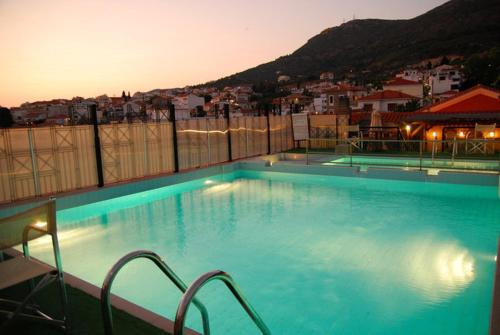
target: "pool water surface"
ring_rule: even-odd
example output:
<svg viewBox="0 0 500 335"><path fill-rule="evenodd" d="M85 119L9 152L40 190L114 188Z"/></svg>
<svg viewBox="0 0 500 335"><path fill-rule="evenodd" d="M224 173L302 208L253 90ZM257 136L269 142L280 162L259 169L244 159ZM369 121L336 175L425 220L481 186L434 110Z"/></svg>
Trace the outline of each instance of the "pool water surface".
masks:
<svg viewBox="0 0 500 335"><path fill-rule="evenodd" d="M496 187L382 180L249 171L230 173L60 211L57 215L63 266L66 271L99 286L112 264L125 254L136 249L147 249L159 253L187 284L205 272L220 268L230 273L274 334L487 334L488 330L497 243L500 227L500 201ZM180 295L149 261L139 260L128 265L118 276L112 292L173 320ZM200 293L199 299L208 307L213 334L257 334L257 330L223 284L210 282ZM43 240L33 242L31 249L34 256L51 262L50 246ZM198 311L191 307L187 324L201 331Z"/></svg>

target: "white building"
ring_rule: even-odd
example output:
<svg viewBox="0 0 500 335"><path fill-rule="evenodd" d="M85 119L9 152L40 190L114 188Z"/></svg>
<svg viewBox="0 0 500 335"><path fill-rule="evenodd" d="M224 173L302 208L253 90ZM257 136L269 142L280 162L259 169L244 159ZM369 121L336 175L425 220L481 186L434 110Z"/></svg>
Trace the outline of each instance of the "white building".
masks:
<svg viewBox="0 0 500 335"><path fill-rule="evenodd" d="M284 75L280 75L279 77L278 75L277 82L280 83L287 82L291 80L290 76Z"/></svg>
<svg viewBox="0 0 500 335"><path fill-rule="evenodd" d="M387 82L383 86L383 90L389 90L402 92L409 95L417 97L422 100L423 96L423 85L421 82L409 80L402 78L397 77Z"/></svg>
<svg viewBox="0 0 500 335"><path fill-rule="evenodd" d="M127 115L133 116L138 115L141 113L143 107L142 106L140 103L132 101L126 102L128 103L123 104L123 112Z"/></svg>
<svg viewBox="0 0 500 335"><path fill-rule="evenodd" d="M414 100L419 100L419 98L414 96L409 95L405 93L397 91L386 90L384 91L379 91L367 96L363 97L358 100L360 107L365 111L397 111L398 106L404 106L405 104Z"/></svg>
<svg viewBox="0 0 500 335"><path fill-rule="evenodd" d="M401 78L407 80L416 82L420 82L424 79L424 75L420 70L414 69L407 69L402 72L398 74L396 74L395 78Z"/></svg>
<svg viewBox="0 0 500 335"><path fill-rule="evenodd" d="M430 87L430 92L433 96L439 94L450 91L459 91L461 83L463 78L459 68L449 65L441 65L431 70L428 80L428 83Z"/></svg>
<svg viewBox="0 0 500 335"><path fill-rule="evenodd" d="M190 93L186 93L184 94L179 94L172 99L172 103L174 104L176 113L175 112L176 119L189 119L191 116L191 112L196 110L198 106L203 107L205 102L204 98Z"/></svg>
<svg viewBox="0 0 500 335"><path fill-rule="evenodd" d="M326 113L327 111L327 95L324 93L319 96L320 97L315 97L313 101L313 106L314 112L321 114Z"/></svg>
<svg viewBox="0 0 500 335"><path fill-rule="evenodd" d="M333 80L334 78L334 73L332 72L322 72L320 76L320 80Z"/></svg>

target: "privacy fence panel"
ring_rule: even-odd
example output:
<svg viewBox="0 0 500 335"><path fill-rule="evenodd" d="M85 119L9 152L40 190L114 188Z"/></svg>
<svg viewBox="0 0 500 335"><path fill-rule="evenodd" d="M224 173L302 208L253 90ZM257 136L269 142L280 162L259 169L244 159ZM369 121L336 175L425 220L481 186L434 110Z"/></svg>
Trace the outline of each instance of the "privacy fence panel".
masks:
<svg viewBox="0 0 500 335"><path fill-rule="evenodd" d="M228 150L227 129L227 119L207 119L209 126L209 158L210 164L215 164L227 161L229 160Z"/></svg>
<svg viewBox="0 0 500 335"><path fill-rule="evenodd" d="M239 117L237 118L231 118L230 122L232 151L232 159L238 159L243 158L248 156L247 148L248 142L248 138L247 117Z"/></svg>
<svg viewBox="0 0 500 335"><path fill-rule="evenodd" d="M282 115L275 116L270 116L271 146L271 152L274 153L285 151L293 148L293 141L292 134L291 121L290 116Z"/></svg>
<svg viewBox="0 0 500 335"><path fill-rule="evenodd" d="M131 124L113 124L109 125L103 125L99 126L99 130L101 146L101 151L103 167L104 183L107 184L134 178L138 176L137 165L141 164L137 162L144 160L143 153L144 149L142 143L133 143L136 138L136 127Z"/></svg>
<svg viewBox="0 0 500 335"><path fill-rule="evenodd" d="M0 203L64 192L97 185L97 169L93 126L89 125L66 126L8 129L0 129ZM160 122L99 125L104 182L108 184L154 175L174 172L173 126L171 122ZM201 167L228 161L228 119L203 119L197 119L177 121L177 131L179 162L180 170ZM231 129L232 159L238 159L266 154L268 149L267 117L234 117L230 121ZM290 116L270 116L271 146L272 152L285 151L293 146Z"/></svg>
<svg viewBox="0 0 500 335"><path fill-rule="evenodd" d="M32 134L30 129L12 129L10 130L2 130L2 148L5 152L1 157L2 163L2 198L20 199L36 196L34 173L37 169L33 167L33 162L30 150L30 137L32 140ZM3 166L7 167L4 171ZM5 175L7 178L3 179ZM8 182L3 182L5 180Z"/></svg>
<svg viewBox="0 0 500 335"><path fill-rule="evenodd" d="M90 126L77 126L73 127L48 127L0 130L0 202L7 202L36 196L40 196L73 190L94 185L97 183L94 151L92 139L92 130Z"/></svg>
<svg viewBox="0 0 500 335"><path fill-rule="evenodd" d="M179 159L179 167L181 170L185 169L189 169L202 166L202 160L201 156L202 146L202 135L204 132L206 137L206 130L199 130L199 125L198 120L184 120L182 121L177 121L177 135Z"/></svg>
<svg viewBox="0 0 500 335"><path fill-rule="evenodd" d="M259 155L267 153L267 117L247 117L247 123L249 131L248 138L248 157Z"/></svg>
<svg viewBox="0 0 500 335"><path fill-rule="evenodd" d="M173 157L172 132L172 127L171 123L142 123L122 124L100 125L99 130L101 146L101 153L103 165L103 171L105 184L164 173L172 172L174 168Z"/></svg>
<svg viewBox="0 0 500 335"><path fill-rule="evenodd" d="M145 160L146 167L145 171L147 175L155 175L163 173L169 173L174 171L174 156L172 140L172 124L169 122L163 122L161 123L148 123L144 124L145 130L146 151Z"/></svg>

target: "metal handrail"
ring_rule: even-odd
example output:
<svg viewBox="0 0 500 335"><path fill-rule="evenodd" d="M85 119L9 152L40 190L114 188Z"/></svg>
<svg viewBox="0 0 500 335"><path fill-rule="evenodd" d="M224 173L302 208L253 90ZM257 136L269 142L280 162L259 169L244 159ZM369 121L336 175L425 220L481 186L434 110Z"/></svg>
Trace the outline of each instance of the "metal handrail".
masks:
<svg viewBox="0 0 500 335"><path fill-rule="evenodd" d="M101 311L104 325L105 335L113 335L113 326L112 313L110 301L110 293L112 284L117 274L126 264L135 259L140 258L145 258L150 260L160 268L160 269L181 292L185 293L187 290L187 285L177 276L173 270L169 268L159 255L151 251L143 250L138 250L129 253L118 260L108 272L104 280L101 290ZM210 331L208 313L204 305L195 298L193 302L200 312L202 318L204 335L209 335Z"/></svg>
<svg viewBox="0 0 500 335"><path fill-rule="evenodd" d="M220 270L213 270L202 275L192 283L183 295L180 301L175 318L174 329L174 335L184 335L184 328L185 318L192 300L194 302L196 293L207 283L214 280L219 280L223 281L259 329L263 335L271 335L271 332L260 317L255 310L244 296L241 290L229 274Z"/></svg>

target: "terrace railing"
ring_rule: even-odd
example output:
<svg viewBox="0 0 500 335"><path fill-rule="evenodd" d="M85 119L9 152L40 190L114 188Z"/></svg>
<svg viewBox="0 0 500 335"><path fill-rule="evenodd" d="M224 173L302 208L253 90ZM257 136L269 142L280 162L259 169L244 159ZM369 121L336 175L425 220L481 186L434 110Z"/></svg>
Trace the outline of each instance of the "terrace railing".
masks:
<svg viewBox="0 0 500 335"><path fill-rule="evenodd" d="M404 161L406 166L411 167L425 168L436 167L455 169L500 171L500 140L489 139L419 140L367 139L357 138L335 139L322 138L318 139L312 138L301 142L306 154L306 162L308 163L315 159L316 155L324 154L340 156L345 158L335 164L339 165L343 164L350 165L356 164L356 157L365 156L380 156L392 158L408 158L405 160L393 161L397 164ZM482 164L473 164L481 160ZM391 163L379 163L386 165ZM369 163L375 166L376 163Z"/></svg>

